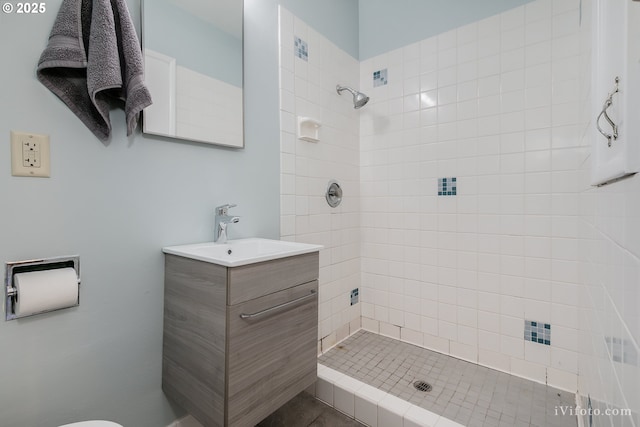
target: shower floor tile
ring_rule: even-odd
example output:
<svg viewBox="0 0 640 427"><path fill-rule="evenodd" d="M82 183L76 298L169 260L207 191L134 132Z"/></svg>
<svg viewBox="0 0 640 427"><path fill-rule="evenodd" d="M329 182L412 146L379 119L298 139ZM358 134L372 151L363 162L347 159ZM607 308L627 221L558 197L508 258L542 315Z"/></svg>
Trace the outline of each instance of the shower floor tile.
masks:
<svg viewBox="0 0 640 427"><path fill-rule="evenodd" d="M575 416L561 415L560 406L575 406L575 394L540 384L387 337L361 330L318 358L319 363L435 413L469 427L529 426L534 427L574 427L578 424ZM421 380L433 386L431 392L424 392L414 389L413 382Z"/></svg>

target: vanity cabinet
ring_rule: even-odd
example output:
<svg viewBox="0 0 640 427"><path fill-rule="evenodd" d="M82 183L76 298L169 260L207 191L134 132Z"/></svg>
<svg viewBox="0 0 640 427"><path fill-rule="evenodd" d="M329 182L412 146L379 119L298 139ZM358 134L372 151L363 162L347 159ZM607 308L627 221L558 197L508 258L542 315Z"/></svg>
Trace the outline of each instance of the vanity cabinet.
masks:
<svg viewBox="0 0 640 427"><path fill-rule="evenodd" d="M166 395L185 409L206 427L219 426L253 426L316 381L317 372L318 290L318 252L306 254L236 267L228 267L169 254L165 255L165 280L162 387Z"/></svg>

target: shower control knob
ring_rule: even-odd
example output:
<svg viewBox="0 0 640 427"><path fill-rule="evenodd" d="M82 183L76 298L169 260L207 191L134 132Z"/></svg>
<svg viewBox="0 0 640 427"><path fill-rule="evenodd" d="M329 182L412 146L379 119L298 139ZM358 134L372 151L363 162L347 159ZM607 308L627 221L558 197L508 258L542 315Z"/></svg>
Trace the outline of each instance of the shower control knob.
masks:
<svg viewBox="0 0 640 427"><path fill-rule="evenodd" d="M334 208L341 204L343 192L339 184L334 180L329 182L325 196L326 200L329 205Z"/></svg>

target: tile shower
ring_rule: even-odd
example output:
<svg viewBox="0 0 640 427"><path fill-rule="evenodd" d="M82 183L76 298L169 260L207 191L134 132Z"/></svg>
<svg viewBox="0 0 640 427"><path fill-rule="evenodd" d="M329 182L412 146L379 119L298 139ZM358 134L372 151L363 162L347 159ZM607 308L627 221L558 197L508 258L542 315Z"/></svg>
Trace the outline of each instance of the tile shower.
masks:
<svg viewBox="0 0 640 427"><path fill-rule="evenodd" d="M577 378L577 327L577 277L575 273L577 241L564 224L574 222L579 211L569 202L589 180L583 162L589 150L581 145L580 98L580 33L578 3L561 2L565 9L545 1L529 4L362 62L361 89L372 93L372 107L361 114L362 221L362 314L364 327L470 361L569 390L576 390ZM555 345L545 347L524 339L526 319L536 319L552 325ZM381 67L388 70L388 85L374 89L372 74Z"/></svg>
<svg viewBox="0 0 640 427"><path fill-rule="evenodd" d="M595 404L640 410L638 347L640 323L634 308L639 303L640 257L637 197L624 199L640 190L637 177L610 188L589 187L589 163L590 1L540 0L366 60L358 62L285 9L280 13L281 161L281 238L326 245L321 257L319 353L361 328L461 359L584 396L590 394ZM295 117L310 116L322 121L321 141L315 144L295 139ZM350 84L372 97L367 107L355 111L349 101L335 95L335 84ZM345 190L344 204L332 211L322 199L328 180L337 178ZM359 287L359 303L351 305L351 290ZM593 425L609 423L608 417L599 417ZM630 418L610 421L639 425Z"/></svg>
<svg viewBox="0 0 640 427"><path fill-rule="evenodd" d="M342 342L335 348L319 357L319 363L419 407L468 427L510 426L543 426L548 427L575 426L575 417L555 414L555 407L575 405L574 393L563 391L465 361L369 332L360 330ZM415 387L414 383L419 378L433 387L427 392ZM334 405L340 405L336 397Z"/></svg>
<svg viewBox="0 0 640 427"><path fill-rule="evenodd" d="M302 21L281 7L280 19L280 96L281 130L281 239L321 243L325 248L320 255L319 328L319 350L325 350L360 328L360 304L351 305L351 292L360 282L360 198L358 109L354 111L350 96L337 96L336 85L341 84L357 87L359 76L359 62L333 44ZM321 122L320 141L316 143L298 140L296 136L297 117L309 117ZM329 207L324 195L330 180L338 181L344 192L343 202L336 208Z"/></svg>

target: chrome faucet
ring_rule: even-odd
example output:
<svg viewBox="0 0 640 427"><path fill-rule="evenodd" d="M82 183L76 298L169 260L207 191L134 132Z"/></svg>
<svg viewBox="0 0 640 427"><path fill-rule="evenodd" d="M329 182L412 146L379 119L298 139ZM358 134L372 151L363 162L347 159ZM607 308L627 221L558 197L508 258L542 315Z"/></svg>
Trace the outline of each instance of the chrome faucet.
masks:
<svg viewBox="0 0 640 427"><path fill-rule="evenodd" d="M216 207L215 212L215 231L214 242L223 243L227 243L227 226L232 223L239 223L240 217L227 215L229 209L238 206L235 204L226 204L221 206Z"/></svg>

